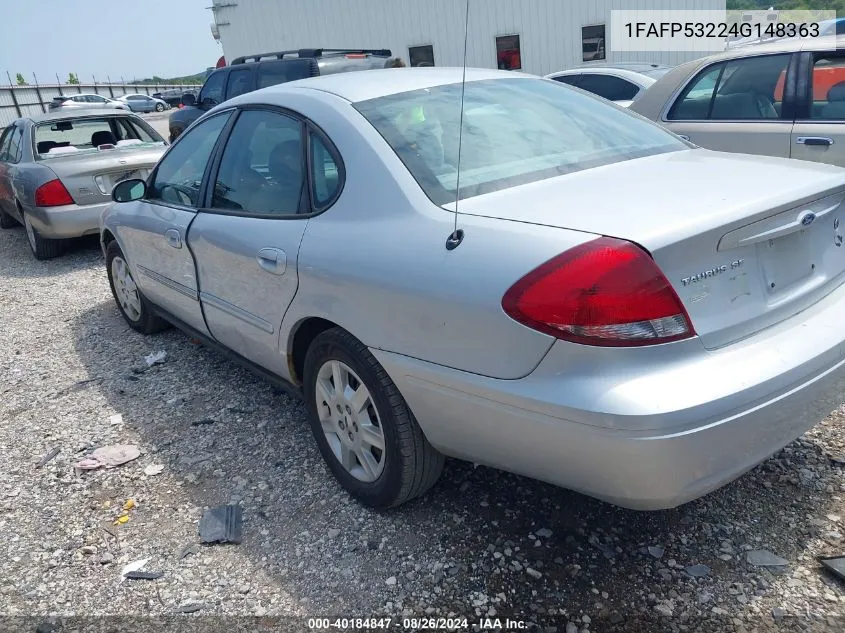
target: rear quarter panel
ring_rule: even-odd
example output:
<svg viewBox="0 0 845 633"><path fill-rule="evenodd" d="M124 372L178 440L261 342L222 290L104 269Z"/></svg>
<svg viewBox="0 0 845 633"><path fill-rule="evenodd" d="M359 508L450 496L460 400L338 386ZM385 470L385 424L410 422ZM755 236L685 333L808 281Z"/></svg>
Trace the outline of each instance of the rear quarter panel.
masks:
<svg viewBox="0 0 845 633"><path fill-rule="evenodd" d="M285 105L297 111L305 108L334 142L345 160L346 185L337 203L325 213L310 219L299 252L299 289L281 327L280 349L290 351L290 335L308 317L321 317L341 325L368 346L483 375L514 379L530 374L551 347L553 339L521 325L507 317L501 307L501 297L511 285L531 269L564 250L593 236L561 229L483 218L460 218L459 226L467 232L464 242L454 251L446 251L445 241L453 230L454 215L430 202L393 151L363 117L335 97L323 94L312 99L285 98Z"/></svg>

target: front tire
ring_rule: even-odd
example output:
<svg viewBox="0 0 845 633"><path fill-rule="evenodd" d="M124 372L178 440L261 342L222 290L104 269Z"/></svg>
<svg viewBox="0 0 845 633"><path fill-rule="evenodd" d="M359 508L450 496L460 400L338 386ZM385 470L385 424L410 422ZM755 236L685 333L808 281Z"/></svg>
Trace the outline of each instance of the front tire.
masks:
<svg viewBox="0 0 845 633"><path fill-rule="evenodd" d="M143 334L152 334L167 328L167 323L154 314L149 303L137 287L123 253L116 241L112 241L107 248L106 255L106 265L109 283L113 296L122 315L131 328Z"/></svg>
<svg viewBox="0 0 845 633"><path fill-rule="evenodd" d="M47 260L57 257L62 254L64 247L64 240L58 239L50 239L42 237L34 227L31 222L30 216L25 211L23 215L24 221L24 225L31 250L37 260Z"/></svg>
<svg viewBox="0 0 845 633"><path fill-rule="evenodd" d="M444 456L430 445L396 386L366 346L342 329L334 328L319 335L308 348L304 369L304 387L310 422L316 442L332 474L351 495L364 504L376 508L394 507L421 495L435 484L444 466Z"/></svg>
<svg viewBox="0 0 845 633"><path fill-rule="evenodd" d="M164 109L164 105L160 103L156 103L155 107L155 111L158 112L163 112L165 108Z"/></svg>

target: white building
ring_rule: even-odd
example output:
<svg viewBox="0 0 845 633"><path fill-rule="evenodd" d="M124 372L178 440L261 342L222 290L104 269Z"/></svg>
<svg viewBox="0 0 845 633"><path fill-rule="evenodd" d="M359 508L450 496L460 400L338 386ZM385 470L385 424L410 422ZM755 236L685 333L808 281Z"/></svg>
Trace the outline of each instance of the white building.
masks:
<svg viewBox="0 0 845 633"><path fill-rule="evenodd" d="M213 0L214 24L211 31L220 39L226 60L246 55L304 48L387 48L413 65L425 62L440 66L461 66L463 62L464 29L466 5L464 0ZM540 75L584 64L638 61L674 65L707 54L689 52L615 53L609 40L611 10L628 9L648 10L691 9L725 10L725 0L470 0L469 33L467 64L476 67L506 67Z"/></svg>

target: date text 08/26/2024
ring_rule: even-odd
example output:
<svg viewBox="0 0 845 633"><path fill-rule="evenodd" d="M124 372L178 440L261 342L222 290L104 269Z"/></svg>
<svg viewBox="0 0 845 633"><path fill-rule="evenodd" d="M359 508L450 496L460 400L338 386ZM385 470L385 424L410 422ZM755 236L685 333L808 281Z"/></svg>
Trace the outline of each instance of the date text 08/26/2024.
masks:
<svg viewBox="0 0 845 633"><path fill-rule="evenodd" d="M409 631L443 630L447 631L464 630L489 631L516 630L525 630L529 627L524 620L512 620L508 618L484 617L471 622L469 619L460 617L446 618L423 617L419 618L409 617L398 619L382 617L380 618L309 618L307 623L310 630L356 630L367 631L390 630L396 628Z"/></svg>

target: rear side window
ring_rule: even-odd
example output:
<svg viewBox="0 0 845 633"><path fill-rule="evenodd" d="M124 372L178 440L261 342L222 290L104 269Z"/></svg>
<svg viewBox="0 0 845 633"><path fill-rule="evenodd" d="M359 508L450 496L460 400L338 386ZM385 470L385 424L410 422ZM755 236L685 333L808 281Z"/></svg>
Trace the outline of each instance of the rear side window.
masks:
<svg viewBox="0 0 845 633"><path fill-rule="evenodd" d="M212 208L262 215L294 215L299 212L305 175L302 136L302 123L297 119L275 112L263 110L252 110L241 113L228 139L220 164L214 189Z"/></svg>
<svg viewBox="0 0 845 633"><path fill-rule="evenodd" d="M227 100L252 91L252 69L242 69L240 70L234 70L229 73L228 83L226 93Z"/></svg>
<svg viewBox="0 0 845 633"><path fill-rule="evenodd" d="M259 65L257 88L260 89L312 76L310 60L287 60L272 62L264 62Z"/></svg>
<svg viewBox="0 0 845 633"><path fill-rule="evenodd" d="M209 76L201 90L199 103L206 105L215 105L223 102L224 98L224 85L226 77L226 72L215 72Z"/></svg>
<svg viewBox="0 0 845 633"><path fill-rule="evenodd" d="M328 147L320 136L312 132L310 137L312 197L315 209L319 210L331 204L339 191L342 181L341 167L339 157Z"/></svg>
<svg viewBox="0 0 845 633"><path fill-rule="evenodd" d="M787 66L790 59L790 54L781 54L750 57L716 64L706 69L692 81L673 106L668 115L668 120L776 120L780 119Z"/></svg>
<svg viewBox="0 0 845 633"><path fill-rule="evenodd" d="M10 127L6 128L2 135L0 138L0 161L8 161L7 155L8 149L11 139L13 128L11 125Z"/></svg>
<svg viewBox="0 0 845 633"><path fill-rule="evenodd" d="M584 73L577 87L612 101L632 100L640 90L635 84L618 77L607 75Z"/></svg>
<svg viewBox="0 0 845 633"><path fill-rule="evenodd" d="M23 132L20 127L14 127L10 136L10 142L7 153L7 161L9 162L16 163L20 161L22 154L22 144Z"/></svg>
<svg viewBox="0 0 845 633"><path fill-rule="evenodd" d="M582 75L564 75L562 76L553 77L553 80L565 84L574 86L578 86Z"/></svg>

